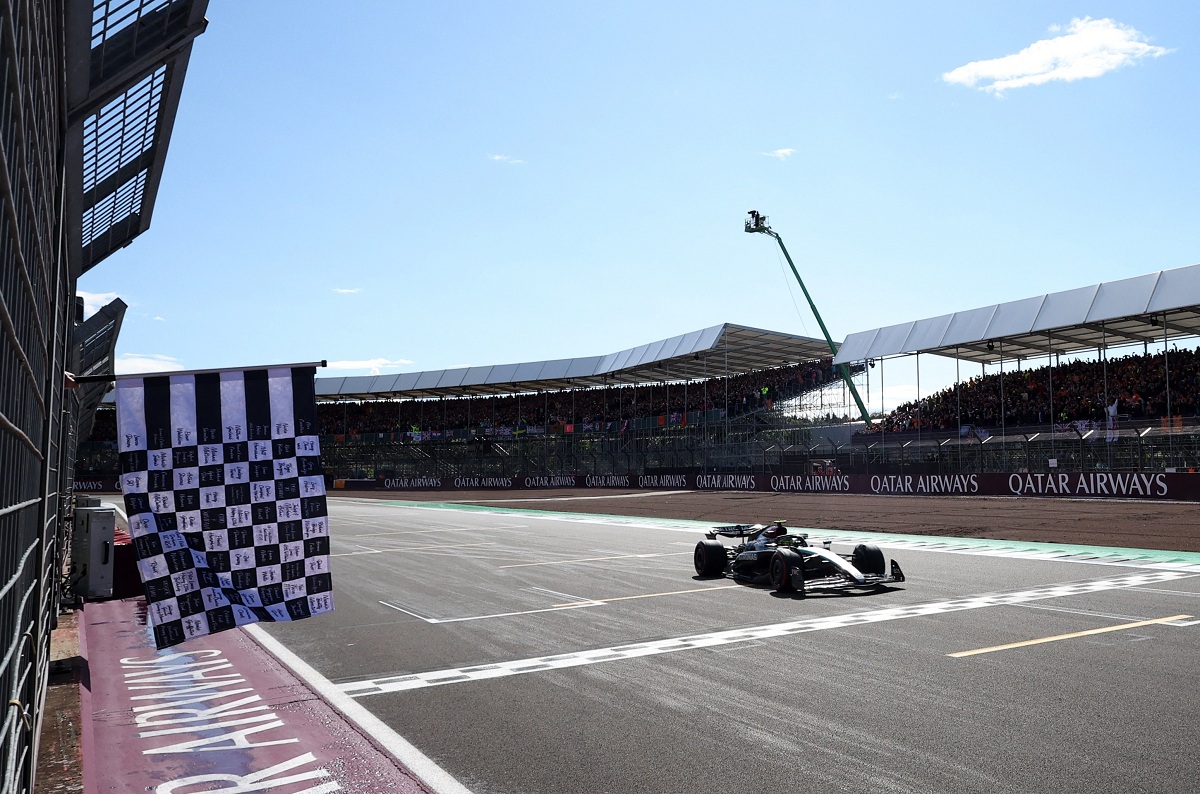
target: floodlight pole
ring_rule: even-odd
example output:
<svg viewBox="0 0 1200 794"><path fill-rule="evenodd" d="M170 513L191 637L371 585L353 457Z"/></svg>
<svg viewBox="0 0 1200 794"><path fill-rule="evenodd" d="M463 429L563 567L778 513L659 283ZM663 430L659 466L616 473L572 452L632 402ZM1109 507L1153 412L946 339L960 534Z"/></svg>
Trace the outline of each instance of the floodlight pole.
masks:
<svg viewBox="0 0 1200 794"><path fill-rule="evenodd" d="M764 233L775 239L784 255L819 325L831 352L836 356L837 349L793 261L788 252L780 235L772 230L768 224L767 217L752 209L749 213L750 217L744 223L744 231L748 233ZM861 416L868 427L873 426L867 409L853 382L849 367L841 363L838 367L843 379L855 401Z"/></svg>

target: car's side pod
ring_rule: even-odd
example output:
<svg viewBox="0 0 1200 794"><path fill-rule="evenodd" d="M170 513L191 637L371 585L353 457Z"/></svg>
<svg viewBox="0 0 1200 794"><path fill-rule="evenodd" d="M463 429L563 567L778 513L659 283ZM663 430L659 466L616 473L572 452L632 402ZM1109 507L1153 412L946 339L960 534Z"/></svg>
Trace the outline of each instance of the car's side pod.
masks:
<svg viewBox="0 0 1200 794"><path fill-rule="evenodd" d="M891 562L891 576L894 581L899 582L905 582L905 576L902 570L894 558Z"/></svg>

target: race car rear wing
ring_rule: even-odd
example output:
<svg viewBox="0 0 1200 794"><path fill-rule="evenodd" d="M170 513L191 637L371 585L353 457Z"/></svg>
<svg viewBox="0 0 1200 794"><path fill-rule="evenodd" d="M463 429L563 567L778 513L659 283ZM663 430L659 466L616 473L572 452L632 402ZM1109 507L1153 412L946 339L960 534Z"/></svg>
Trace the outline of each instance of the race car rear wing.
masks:
<svg viewBox="0 0 1200 794"><path fill-rule="evenodd" d="M710 539L715 539L719 536L743 539L755 537L763 531L768 525L762 524L750 525L738 524L736 525L726 525L713 527L710 531L706 533L706 537Z"/></svg>
<svg viewBox="0 0 1200 794"><path fill-rule="evenodd" d="M715 539L719 536L739 539L744 541L748 539L753 540L773 524L765 524L746 525L742 524L716 526L704 535L710 539ZM780 538L797 539L804 539L808 538L808 533L790 533Z"/></svg>

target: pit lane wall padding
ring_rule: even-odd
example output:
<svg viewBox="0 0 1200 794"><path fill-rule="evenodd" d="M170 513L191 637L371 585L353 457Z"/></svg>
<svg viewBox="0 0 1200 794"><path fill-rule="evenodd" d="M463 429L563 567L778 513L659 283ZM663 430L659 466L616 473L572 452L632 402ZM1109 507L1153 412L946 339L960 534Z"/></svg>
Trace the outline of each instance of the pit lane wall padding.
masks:
<svg viewBox="0 0 1200 794"><path fill-rule="evenodd" d="M433 491L526 490L577 488L599 489L733 491L941 496L1044 496L1200 501L1200 473L1106 472L1079 472L955 474L877 474L777 475L769 474L720 474L681 472L644 475L587 475L381 478L374 480L339 480L334 483L335 490Z"/></svg>

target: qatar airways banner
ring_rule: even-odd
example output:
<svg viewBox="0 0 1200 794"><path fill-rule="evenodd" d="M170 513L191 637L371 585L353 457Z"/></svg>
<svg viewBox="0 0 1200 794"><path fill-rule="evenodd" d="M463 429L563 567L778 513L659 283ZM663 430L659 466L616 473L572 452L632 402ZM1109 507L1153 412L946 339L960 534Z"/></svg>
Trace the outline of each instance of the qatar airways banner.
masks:
<svg viewBox="0 0 1200 794"><path fill-rule="evenodd" d="M957 474L824 474L820 475L752 474L717 474L680 472L637 475L549 475L527 476L380 478L374 482L374 488L391 491L590 489L740 491L931 496L1025 496L1133 498L1200 501L1200 473L1080 472Z"/></svg>
<svg viewBox="0 0 1200 794"><path fill-rule="evenodd" d="M115 475L98 475L77 477L73 481L72 490L77 493L120 493L119 477Z"/></svg>
<svg viewBox="0 0 1200 794"><path fill-rule="evenodd" d="M589 488L697 490L696 475L678 474L634 475L624 474L588 475L478 476L448 477L409 477L379 478L374 481L337 481L344 483L340 488L347 490L360 490L373 484L374 489L404 491L470 490L517 490Z"/></svg>
<svg viewBox="0 0 1200 794"><path fill-rule="evenodd" d="M934 475L854 475L766 476L766 490L777 492L828 493L935 496L1032 496L1101 497L1200 500L1200 476L1195 474L1122 472L1052 472L1048 473L1006 473Z"/></svg>
<svg viewBox="0 0 1200 794"><path fill-rule="evenodd" d="M1021 473L894 475L831 474L821 475L694 475L691 479L695 490L749 490L753 491L933 496L1033 496L1100 497L1200 500L1200 475L1189 473L1101 472L1071 472Z"/></svg>

